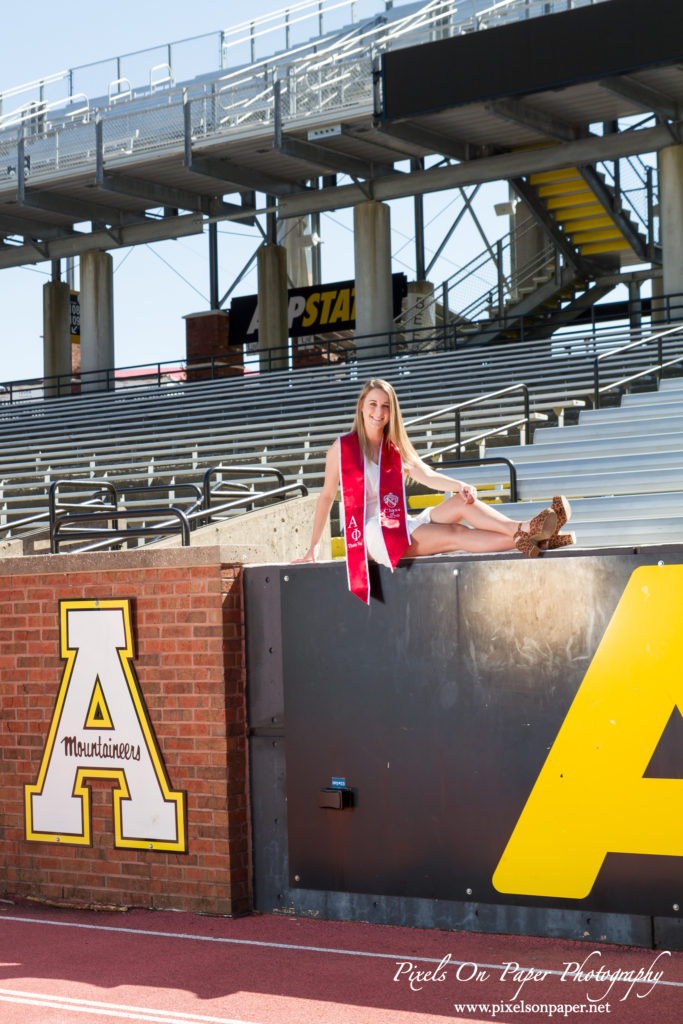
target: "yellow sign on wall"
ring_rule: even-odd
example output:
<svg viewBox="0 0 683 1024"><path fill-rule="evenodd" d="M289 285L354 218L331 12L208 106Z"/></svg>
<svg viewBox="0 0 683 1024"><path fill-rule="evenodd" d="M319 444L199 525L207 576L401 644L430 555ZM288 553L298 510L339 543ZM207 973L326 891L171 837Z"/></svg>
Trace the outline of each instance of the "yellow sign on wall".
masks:
<svg viewBox="0 0 683 1024"><path fill-rule="evenodd" d="M581 899L590 893L607 853L683 856L683 779L643 777L672 714L683 712L683 565L640 567L633 572L494 873L493 884L502 893Z"/></svg>

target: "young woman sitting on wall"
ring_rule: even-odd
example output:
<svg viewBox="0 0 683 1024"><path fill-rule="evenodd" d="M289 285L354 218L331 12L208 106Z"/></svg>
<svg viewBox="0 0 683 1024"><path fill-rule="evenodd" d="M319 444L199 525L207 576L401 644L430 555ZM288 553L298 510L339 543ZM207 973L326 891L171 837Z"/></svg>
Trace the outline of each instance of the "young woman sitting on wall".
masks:
<svg viewBox="0 0 683 1024"><path fill-rule="evenodd" d="M388 382L374 378L366 382L358 398L352 431L336 440L327 451L324 484L315 509L310 547L300 562L316 562L321 537L341 481L349 583L351 590L368 602L367 557L393 569L401 558L461 551L480 553L507 551L515 548L533 559L543 549L574 543L573 535L559 533L571 515L568 499L555 495L550 506L529 521L515 522L497 509L478 500L476 487L437 472L421 460L407 436L396 392ZM449 498L415 516L408 516L404 482L405 476L435 491L453 492Z"/></svg>

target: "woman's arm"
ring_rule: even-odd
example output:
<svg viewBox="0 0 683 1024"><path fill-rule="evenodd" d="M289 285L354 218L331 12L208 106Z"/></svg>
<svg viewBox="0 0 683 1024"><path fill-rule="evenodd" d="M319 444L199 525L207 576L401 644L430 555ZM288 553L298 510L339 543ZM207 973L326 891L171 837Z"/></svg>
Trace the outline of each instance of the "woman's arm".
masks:
<svg viewBox="0 0 683 1024"><path fill-rule="evenodd" d="M328 450L326 457L324 483L318 499L314 515L311 542L308 550L303 557L293 561L297 562L313 562L317 561L319 545L332 505L336 497L339 486L339 451L338 444L336 441Z"/></svg>
<svg viewBox="0 0 683 1024"><path fill-rule="evenodd" d="M476 498L476 487L436 471L418 458L405 467L410 476L417 482L433 490L448 492L460 493L465 502L471 504Z"/></svg>

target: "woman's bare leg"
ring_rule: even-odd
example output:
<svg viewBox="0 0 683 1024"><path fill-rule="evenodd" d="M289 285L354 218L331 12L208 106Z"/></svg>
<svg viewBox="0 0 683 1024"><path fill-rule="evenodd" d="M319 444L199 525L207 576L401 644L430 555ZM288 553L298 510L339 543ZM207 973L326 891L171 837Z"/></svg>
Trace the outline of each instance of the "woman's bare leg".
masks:
<svg viewBox="0 0 683 1024"><path fill-rule="evenodd" d="M453 524L465 521L476 530L502 534L511 540L519 526L528 530L528 522L521 523L510 519L493 506L488 505L477 499L473 503L467 504L460 495L456 494L443 502L432 507L430 511L431 524ZM495 550L504 550L506 548L496 548Z"/></svg>
<svg viewBox="0 0 683 1024"><path fill-rule="evenodd" d="M439 523L433 521L420 526L412 533L410 546L406 551L404 557L448 553L454 551L465 551L475 553L485 553L509 550L515 547L512 533L472 528L456 523Z"/></svg>

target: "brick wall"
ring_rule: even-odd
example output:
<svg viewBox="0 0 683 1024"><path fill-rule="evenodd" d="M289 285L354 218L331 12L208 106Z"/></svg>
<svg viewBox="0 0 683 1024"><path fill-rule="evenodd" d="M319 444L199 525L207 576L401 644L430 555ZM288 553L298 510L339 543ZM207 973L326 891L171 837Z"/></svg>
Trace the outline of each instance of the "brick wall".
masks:
<svg viewBox="0 0 683 1024"><path fill-rule="evenodd" d="M240 568L221 565L216 549L139 552L33 557L0 561L0 759L2 778L0 809L0 891L42 899L111 905L160 907L225 914L246 913L251 907L242 582ZM63 670L59 646L59 601L88 598L133 598L134 667L173 789L187 792L188 852L184 854L114 848L111 780L92 780L92 847L26 841L23 787L36 781Z"/></svg>

